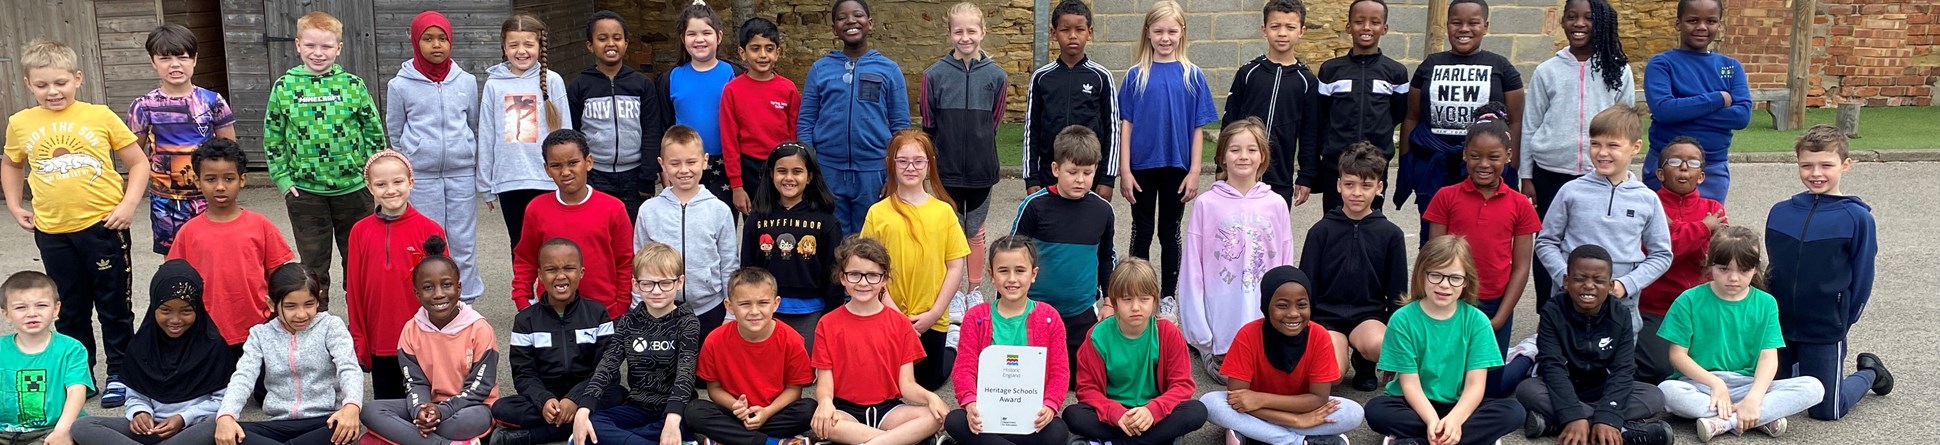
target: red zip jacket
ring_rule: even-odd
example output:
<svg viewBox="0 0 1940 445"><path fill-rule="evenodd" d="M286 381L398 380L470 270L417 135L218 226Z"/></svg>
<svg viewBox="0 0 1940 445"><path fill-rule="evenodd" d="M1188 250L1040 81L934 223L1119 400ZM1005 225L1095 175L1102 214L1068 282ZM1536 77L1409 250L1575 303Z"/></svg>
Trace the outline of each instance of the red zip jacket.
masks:
<svg viewBox="0 0 1940 445"><path fill-rule="evenodd" d="M1046 372L1043 404L1056 412L1062 411L1071 369L1067 361L1065 330L1061 316L1052 305L1035 301L1032 308L1026 314L1025 330L1029 346L1046 347ZM953 368L952 377L956 400L961 407L977 402L977 382L981 352L993 343L992 303L981 303L964 312L958 350Z"/></svg>
<svg viewBox="0 0 1940 445"><path fill-rule="evenodd" d="M1704 262L1712 231L1702 222L1707 215L1714 213L1719 214L1721 223L1726 222L1724 206L1718 201L1700 196L1700 191L1694 190L1687 195L1679 195L1665 187L1656 191L1669 220L1673 259L1672 265L1655 281L1643 290L1638 303L1640 312L1658 316L1663 316L1676 298L1685 291L1702 283L1707 279Z"/></svg>
<svg viewBox="0 0 1940 445"><path fill-rule="evenodd" d="M346 291L347 320L360 365L369 369L373 356L397 357L399 334L421 308L415 294L411 269L427 255L423 249L424 242L432 236L445 236L445 232L436 222L408 206L403 214L394 220L375 213L353 225L347 250Z"/></svg>
<svg viewBox="0 0 1940 445"><path fill-rule="evenodd" d="M1163 390L1145 405L1156 421L1167 417L1177 405L1193 399L1197 387L1192 375L1187 343L1178 327L1168 320L1152 317L1157 322L1160 347L1160 358L1157 364L1157 377ZM1114 425L1129 409L1106 395L1105 389L1108 376L1103 360L1088 337L1077 354L1077 392L1079 402L1092 407L1097 411L1100 421ZM1113 325L1100 323L1092 329L1118 329Z"/></svg>

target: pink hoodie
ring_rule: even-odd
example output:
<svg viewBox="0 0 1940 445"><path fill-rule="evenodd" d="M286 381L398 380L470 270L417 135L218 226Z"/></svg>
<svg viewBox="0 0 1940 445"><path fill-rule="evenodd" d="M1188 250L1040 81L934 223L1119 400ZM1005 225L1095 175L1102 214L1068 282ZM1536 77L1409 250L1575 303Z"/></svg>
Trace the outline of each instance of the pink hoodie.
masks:
<svg viewBox="0 0 1940 445"><path fill-rule="evenodd" d="M498 358L496 333L485 319L467 304L454 302L459 305L459 314L442 328L436 327L425 310L420 309L406 328L402 329L399 341L399 360L405 371L411 406L432 402L442 404L447 414L473 405L493 403L497 398L496 384Z"/></svg>
<svg viewBox="0 0 1940 445"><path fill-rule="evenodd" d="M1257 183L1244 193L1225 181L1219 181L1193 201L1184 242L1183 258L1177 289L1181 329L1188 344L1204 352L1225 354L1238 330L1247 323L1262 317L1259 308L1259 281L1266 271L1278 266L1294 264L1298 252L1294 247L1288 203L1264 183Z"/></svg>

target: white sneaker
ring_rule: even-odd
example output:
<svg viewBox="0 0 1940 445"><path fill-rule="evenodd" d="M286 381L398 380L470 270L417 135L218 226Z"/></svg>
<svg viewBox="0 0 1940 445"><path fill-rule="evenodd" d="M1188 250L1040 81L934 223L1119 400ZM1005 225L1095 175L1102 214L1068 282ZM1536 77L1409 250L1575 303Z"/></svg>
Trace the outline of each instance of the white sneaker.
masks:
<svg viewBox="0 0 1940 445"><path fill-rule="evenodd" d="M968 302L969 295L959 291L950 300L947 311L949 322L946 338L945 346L951 349L956 349L959 342L961 327L964 313L974 304Z"/></svg>
<svg viewBox="0 0 1940 445"><path fill-rule="evenodd" d="M1225 435L1225 441L1226 445L1241 445L1242 441L1234 431L1228 430Z"/></svg>
<svg viewBox="0 0 1940 445"><path fill-rule="evenodd" d="M1700 442L1709 442L1715 437L1733 429L1731 422L1715 417L1700 418L1695 420L1696 431Z"/></svg>
<svg viewBox="0 0 1940 445"><path fill-rule="evenodd" d="M1780 418L1755 428L1771 437L1776 438L1782 436L1788 430L1789 424L1787 418Z"/></svg>
<svg viewBox="0 0 1940 445"><path fill-rule="evenodd" d="M1172 296L1168 296L1161 299L1159 309L1160 316L1176 322L1178 320L1179 306L1177 298Z"/></svg>

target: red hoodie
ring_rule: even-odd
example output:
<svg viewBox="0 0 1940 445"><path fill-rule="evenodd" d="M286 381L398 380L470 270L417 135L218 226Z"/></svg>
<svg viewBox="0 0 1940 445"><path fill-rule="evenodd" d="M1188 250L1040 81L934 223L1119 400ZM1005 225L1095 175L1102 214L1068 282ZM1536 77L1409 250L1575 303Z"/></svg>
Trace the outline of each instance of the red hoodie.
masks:
<svg viewBox="0 0 1940 445"><path fill-rule="evenodd" d="M424 242L432 236L445 236L445 231L435 222L407 205L404 214L392 220L376 213L359 221L352 228L347 251L346 292L347 319L360 364L368 368L373 356L396 357L399 350L398 335L421 308L415 294L412 270L426 255L423 249Z"/></svg>
<svg viewBox="0 0 1940 445"><path fill-rule="evenodd" d="M1167 417L1177 405L1193 399L1196 388L1186 341L1178 327L1168 320L1154 317L1158 325L1160 352L1156 376L1162 392L1144 405L1156 421ZM1078 401L1095 409L1101 422L1114 425L1130 409L1106 395L1107 370L1102 358L1088 337L1077 353L1076 380ZM1092 329L1118 329L1117 326L1101 322Z"/></svg>
<svg viewBox="0 0 1940 445"><path fill-rule="evenodd" d="M1712 231L1703 222L1706 216L1714 213L1719 215L1721 224L1727 222L1724 206L1718 201L1700 196L1700 192L1695 189L1687 195L1679 195L1667 188L1660 188L1657 193L1669 220L1673 259L1672 265L1655 281L1642 291L1639 302L1639 312L1659 316L1664 315L1679 294L1702 283L1707 279L1704 262Z"/></svg>

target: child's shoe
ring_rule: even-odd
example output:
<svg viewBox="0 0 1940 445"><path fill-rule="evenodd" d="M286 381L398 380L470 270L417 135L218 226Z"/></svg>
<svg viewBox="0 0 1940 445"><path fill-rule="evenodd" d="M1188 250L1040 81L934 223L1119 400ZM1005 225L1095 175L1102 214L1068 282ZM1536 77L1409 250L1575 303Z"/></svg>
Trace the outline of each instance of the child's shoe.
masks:
<svg viewBox="0 0 1940 445"><path fill-rule="evenodd" d="M1330 436L1310 436L1306 438L1306 444L1311 445L1351 445L1346 435L1332 435Z"/></svg>
<svg viewBox="0 0 1940 445"><path fill-rule="evenodd" d="M798 435L793 437L777 439L777 445L811 445L812 441L807 437Z"/></svg>
<svg viewBox="0 0 1940 445"><path fill-rule="evenodd" d="M1383 445L1425 445L1429 442L1425 439L1415 438L1399 438L1392 436L1386 436L1383 441Z"/></svg>
<svg viewBox="0 0 1940 445"><path fill-rule="evenodd" d="M1350 364L1354 374L1351 384L1356 391L1371 392L1379 389L1379 383L1375 362L1365 359L1358 352L1350 354Z"/></svg>
<svg viewBox="0 0 1940 445"><path fill-rule="evenodd" d="M1891 374L1877 355L1868 352L1858 354L1857 363L1857 369L1874 371L1876 375L1875 380L1870 389L1875 395L1886 395L1893 391L1894 381Z"/></svg>
<svg viewBox="0 0 1940 445"><path fill-rule="evenodd" d="M531 445L532 442L529 431L521 429L501 428L496 428L494 432L491 434L489 442L493 445Z"/></svg>
<svg viewBox="0 0 1940 445"><path fill-rule="evenodd" d="M1700 442L1709 442L1715 437L1728 431L1732 431L1733 427L1732 423L1726 420L1715 417L1700 418L1695 420L1696 431Z"/></svg>
<svg viewBox="0 0 1940 445"><path fill-rule="evenodd" d="M1622 434L1624 445L1674 445L1675 440L1674 435L1669 424L1661 420L1650 420L1627 423Z"/></svg>
<svg viewBox="0 0 1940 445"><path fill-rule="evenodd" d="M125 403L127 390L125 386L118 377L110 374L107 378L100 400L100 405L104 408L115 408L122 407Z"/></svg>
<svg viewBox="0 0 1940 445"><path fill-rule="evenodd" d="M1159 312L1160 316L1177 323L1178 319L1179 304L1177 298L1172 296L1168 296L1161 299L1159 307Z"/></svg>
<svg viewBox="0 0 1940 445"><path fill-rule="evenodd" d="M1780 418L1757 427L1756 429L1774 438L1780 437L1788 430L1789 422L1786 418Z"/></svg>
<svg viewBox="0 0 1940 445"><path fill-rule="evenodd" d="M1225 445L1242 445L1243 442L1235 432L1231 430L1227 430L1225 434Z"/></svg>
<svg viewBox="0 0 1940 445"><path fill-rule="evenodd" d="M1209 378L1222 386L1227 385L1227 378L1220 372L1224 359L1224 355L1214 354L1208 352L1200 354L1202 361L1202 365Z"/></svg>
<svg viewBox="0 0 1940 445"><path fill-rule="evenodd" d="M1522 431L1526 438L1535 438L1547 435L1552 434L1548 429L1549 425L1547 419L1542 415L1532 410L1526 412L1525 419L1522 427Z"/></svg>

